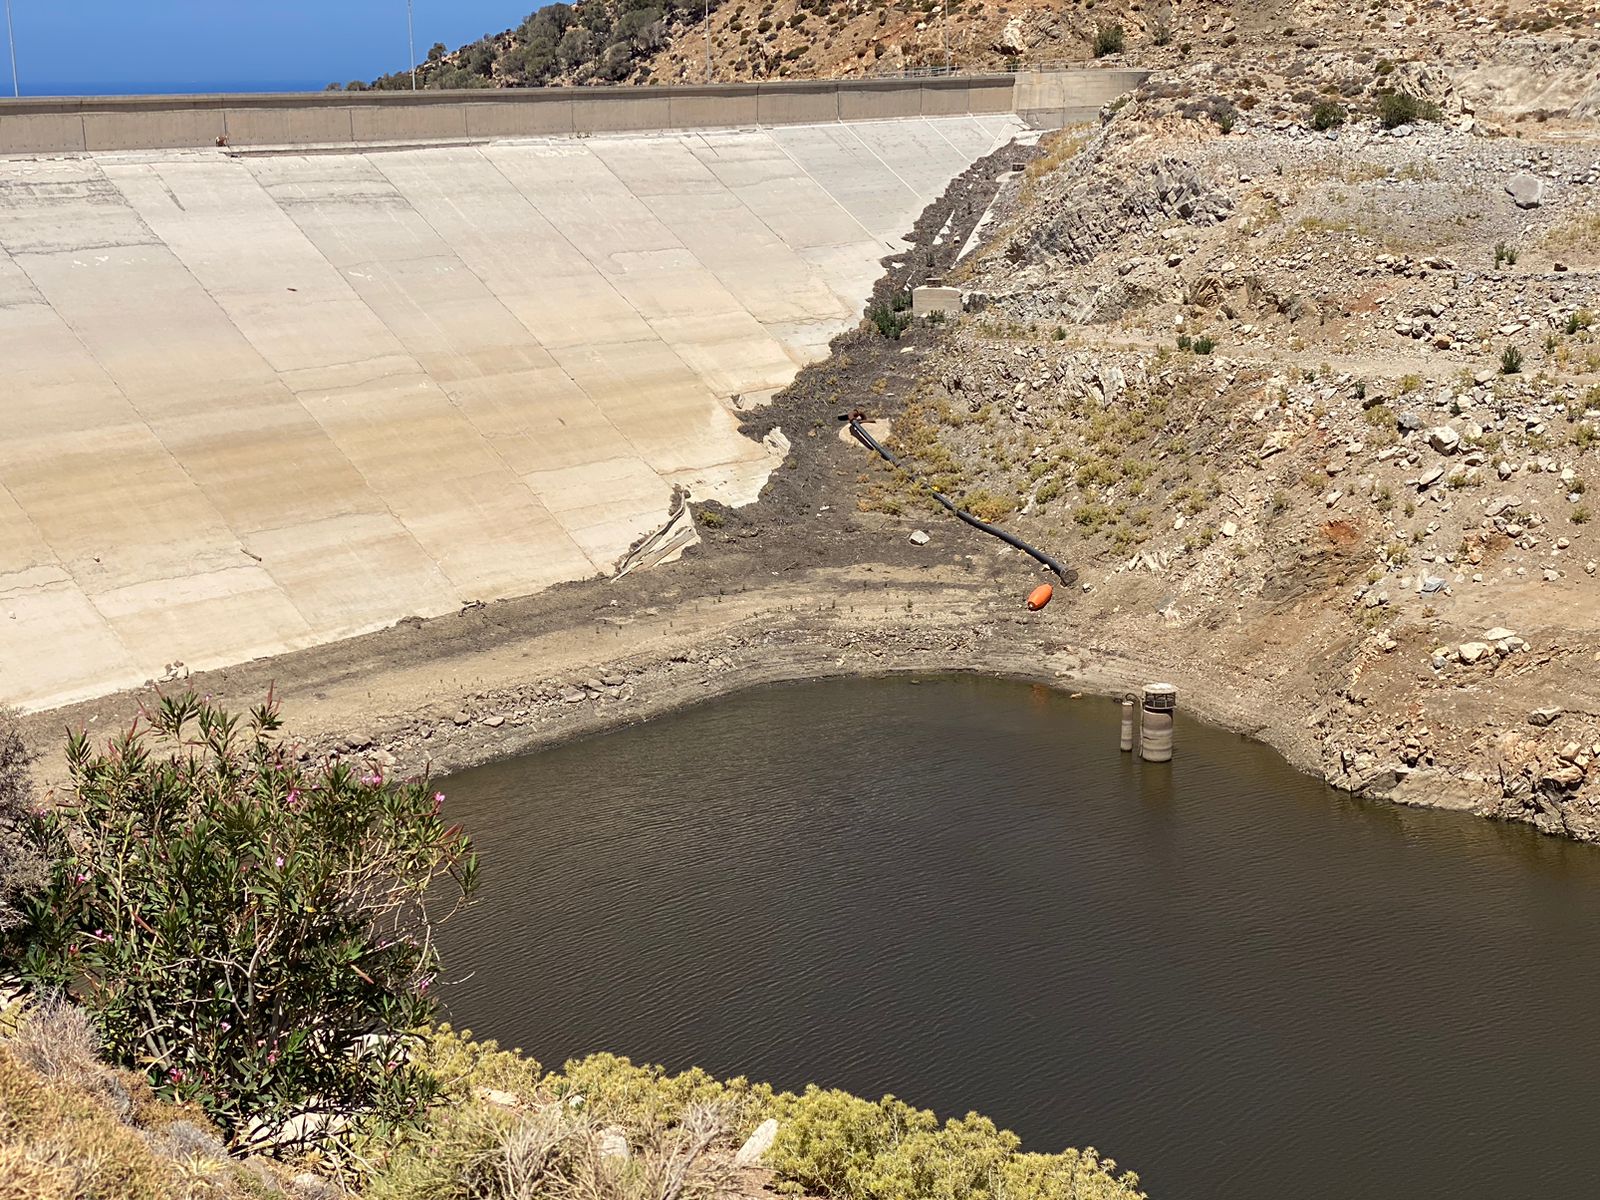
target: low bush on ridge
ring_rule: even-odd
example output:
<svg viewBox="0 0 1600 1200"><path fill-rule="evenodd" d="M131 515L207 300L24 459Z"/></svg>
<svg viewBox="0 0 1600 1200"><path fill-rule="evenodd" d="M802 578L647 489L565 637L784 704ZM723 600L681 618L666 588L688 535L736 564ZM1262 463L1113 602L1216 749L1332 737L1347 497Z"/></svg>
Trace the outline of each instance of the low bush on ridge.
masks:
<svg viewBox="0 0 1600 1200"><path fill-rule="evenodd" d="M435 1120L371 1140L359 1153L376 1168L363 1192L372 1200L508 1200L528 1194L581 1194L620 1199L663 1194L652 1186L672 1163L686 1191L715 1191L731 1151L764 1119L779 1121L777 1138L765 1158L778 1191L858 1200L1140 1200L1137 1177L1090 1150L1047 1154L1021 1153L1018 1137L975 1114L944 1122L891 1096L872 1102L840 1091L811 1087L799 1096L740 1078L721 1081L695 1068L677 1075L604 1053L580 1060L534 1082L527 1059L443 1027L427 1036L418 1061L437 1077L449 1081ZM596 1147L619 1136L626 1139L628 1158L601 1153Z"/></svg>

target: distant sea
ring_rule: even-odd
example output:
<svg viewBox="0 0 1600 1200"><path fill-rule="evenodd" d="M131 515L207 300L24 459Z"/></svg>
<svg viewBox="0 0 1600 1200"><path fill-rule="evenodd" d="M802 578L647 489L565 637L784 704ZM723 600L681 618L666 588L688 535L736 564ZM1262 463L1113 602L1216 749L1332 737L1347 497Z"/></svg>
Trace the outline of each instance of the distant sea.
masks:
<svg viewBox="0 0 1600 1200"><path fill-rule="evenodd" d="M319 92L325 89L330 79L199 81L176 80L157 82L53 82L24 83L21 90L24 97L197 94L282 92ZM11 89L7 86L0 90L0 95L9 96Z"/></svg>

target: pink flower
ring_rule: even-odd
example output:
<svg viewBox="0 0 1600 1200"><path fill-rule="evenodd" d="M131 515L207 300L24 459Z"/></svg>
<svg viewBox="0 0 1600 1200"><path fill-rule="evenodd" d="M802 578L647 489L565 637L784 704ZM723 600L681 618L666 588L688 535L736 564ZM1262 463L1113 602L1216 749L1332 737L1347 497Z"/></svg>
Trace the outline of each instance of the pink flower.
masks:
<svg viewBox="0 0 1600 1200"><path fill-rule="evenodd" d="M375 772L370 772L362 777L362 782L367 785L374 786L381 784L382 780L381 775Z"/></svg>
<svg viewBox="0 0 1600 1200"><path fill-rule="evenodd" d="M278 1050L274 1049L268 1052L266 1059L268 1066L274 1065L278 1059L279 1055Z"/></svg>
<svg viewBox="0 0 1600 1200"><path fill-rule="evenodd" d="M286 801L287 806L292 809L298 807L301 801L301 792L296 788L289 791Z"/></svg>
<svg viewBox="0 0 1600 1200"><path fill-rule="evenodd" d="M231 1030L232 1027L230 1022L223 1020L225 1021L220 1022L220 1030L225 1033Z"/></svg>
<svg viewBox="0 0 1600 1200"><path fill-rule="evenodd" d="M435 815L441 811L446 798L444 792L436 792L433 798Z"/></svg>
<svg viewBox="0 0 1600 1200"><path fill-rule="evenodd" d="M77 883L82 884L87 882L89 878L87 874L83 872L76 873L75 879Z"/></svg>
<svg viewBox="0 0 1600 1200"><path fill-rule="evenodd" d="M280 855L275 858L275 866L280 869L283 868L285 860L283 856Z"/></svg>
<svg viewBox="0 0 1600 1200"><path fill-rule="evenodd" d="M425 994L428 990L433 980L433 976L425 976L417 983L417 990L419 994Z"/></svg>
<svg viewBox="0 0 1600 1200"><path fill-rule="evenodd" d="M175 1067L170 1069L167 1074L170 1081L175 1084L181 1083L185 1077L185 1073L180 1069Z"/></svg>

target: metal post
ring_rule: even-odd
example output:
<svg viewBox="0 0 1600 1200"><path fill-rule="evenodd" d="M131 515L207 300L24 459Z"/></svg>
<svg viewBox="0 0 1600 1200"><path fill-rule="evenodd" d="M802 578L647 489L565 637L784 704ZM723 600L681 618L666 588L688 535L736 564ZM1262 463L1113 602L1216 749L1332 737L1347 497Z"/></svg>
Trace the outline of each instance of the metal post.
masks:
<svg viewBox="0 0 1600 1200"><path fill-rule="evenodd" d="M411 66L411 74L412 90L416 91L418 86L417 81L417 72L414 37L413 0L407 0L408 42L408 48Z"/></svg>
<svg viewBox="0 0 1600 1200"><path fill-rule="evenodd" d="M13 77L13 85L14 97L20 97L20 84L17 71L17 64L15 42L12 20L11 0L5 0L6 21L11 69Z"/></svg>
<svg viewBox="0 0 1600 1200"><path fill-rule="evenodd" d="M705 0L705 29L706 51L706 83L712 83L712 49L709 22L709 0Z"/></svg>

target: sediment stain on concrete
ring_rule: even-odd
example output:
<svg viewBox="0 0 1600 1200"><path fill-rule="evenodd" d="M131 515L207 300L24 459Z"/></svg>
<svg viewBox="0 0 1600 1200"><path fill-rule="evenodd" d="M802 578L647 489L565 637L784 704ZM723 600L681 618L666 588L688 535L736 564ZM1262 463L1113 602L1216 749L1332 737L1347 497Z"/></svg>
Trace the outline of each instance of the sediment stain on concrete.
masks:
<svg viewBox="0 0 1600 1200"><path fill-rule="evenodd" d="M239 662L604 572L637 536L661 520L674 484L730 505L752 501L777 459L738 431L734 404L771 395L856 319L886 256L950 179L1023 128L1015 117L983 115L741 130L520 140L385 152L233 157L221 151L164 151L0 160L0 591L0 698L40 708L137 684L180 662L193 670Z"/></svg>

